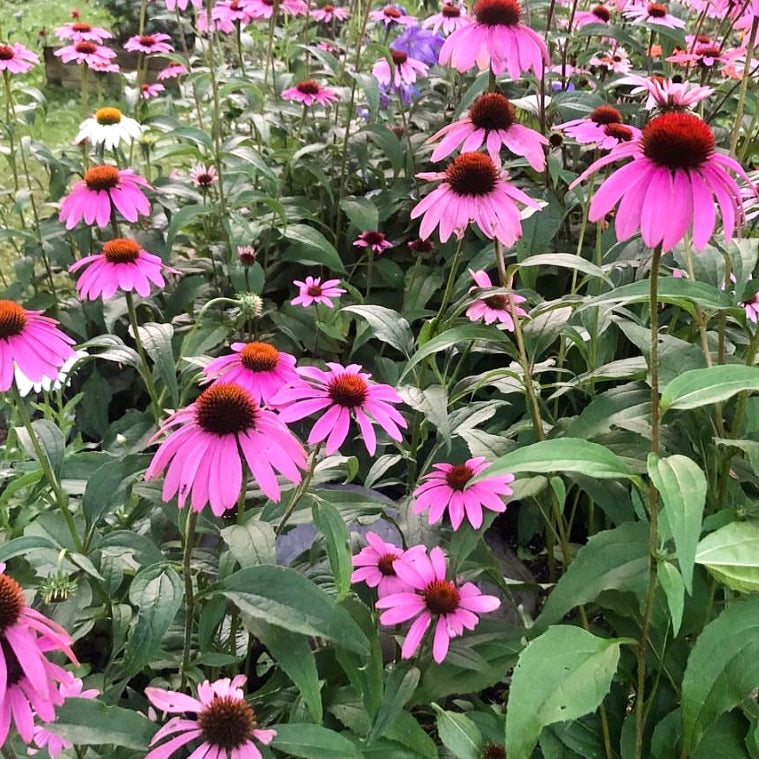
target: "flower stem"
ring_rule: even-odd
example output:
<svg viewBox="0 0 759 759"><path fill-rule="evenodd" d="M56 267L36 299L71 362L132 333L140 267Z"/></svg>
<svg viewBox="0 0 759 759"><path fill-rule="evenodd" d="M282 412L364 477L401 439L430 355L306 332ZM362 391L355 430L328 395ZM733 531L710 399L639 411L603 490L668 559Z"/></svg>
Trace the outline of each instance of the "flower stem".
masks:
<svg viewBox="0 0 759 759"><path fill-rule="evenodd" d="M649 582L637 653L637 683L635 704L636 743L634 759L642 759L645 722L645 699L646 659L650 623L654 605L657 585L658 521L658 492L651 482L648 493L649 540ZM658 357L658 280L662 249L661 243L653 250L649 286L650 355L649 362L649 372L651 407L651 452L658 456L660 447L660 418L659 395Z"/></svg>
<svg viewBox="0 0 759 759"><path fill-rule="evenodd" d="M194 535L199 513L190 508L187 516L184 539L183 562L183 570L185 589L185 617L183 649L180 670L180 691L185 687L190 658L193 626L194 598L191 570L191 565Z"/></svg>
<svg viewBox="0 0 759 759"><path fill-rule="evenodd" d="M314 449L311 454L308 470L295 490L284 514L278 526L274 532L277 537L282 533L286 525L309 486L313 478L318 456L323 444L319 443Z"/></svg>
<svg viewBox="0 0 759 759"><path fill-rule="evenodd" d="M434 336L434 329L440 321L449 304L454 285L457 275L463 247L463 236L458 242L451 265L451 267L441 303L437 314L434 318L432 323L433 329L430 336Z"/></svg>
<svg viewBox="0 0 759 759"><path fill-rule="evenodd" d="M152 369L147 359L147 356L139 332L139 326L134 302L132 293L128 291L125 294L129 319L133 335L137 349L143 368L143 378L145 382L146 388L150 397L156 422L160 422L161 412L161 408L157 393L153 379Z"/></svg>
<svg viewBox="0 0 759 759"><path fill-rule="evenodd" d="M754 16L749 36L746 52L746 57L744 69L739 92L738 102L734 119L734 125L730 145L730 155L735 155L743 119L746 98L750 76L750 66L753 59L754 50L759 26L759 16Z"/></svg>

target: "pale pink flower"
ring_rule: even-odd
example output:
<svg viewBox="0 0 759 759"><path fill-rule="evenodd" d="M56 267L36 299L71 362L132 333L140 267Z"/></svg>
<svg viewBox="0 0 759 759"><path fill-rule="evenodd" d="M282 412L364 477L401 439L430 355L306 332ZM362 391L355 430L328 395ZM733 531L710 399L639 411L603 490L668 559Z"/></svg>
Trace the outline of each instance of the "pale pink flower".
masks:
<svg viewBox="0 0 759 759"><path fill-rule="evenodd" d="M218 174L215 166L211 165L207 166L199 164L194 166L190 173L192 183L196 186L202 189L207 189L216 183Z"/></svg>
<svg viewBox="0 0 759 759"><path fill-rule="evenodd" d="M708 68L712 67L717 63L721 63L725 64L738 57L737 51L723 51L718 43L713 42L703 43L697 41L686 51L678 51L665 59L669 62L676 63L689 66L695 64Z"/></svg>
<svg viewBox="0 0 759 759"><path fill-rule="evenodd" d="M399 560L407 560L413 556L425 552L424 546L418 545L406 551L393 544L383 541L381 537L372 531L368 531L365 535L368 545L351 558L354 570L351 576L351 583L364 582L369 588L376 588L379 598L395 593L413 590L395 574L394 563Z"/></svg>
<svg viewBox="0 0 759 759"><path fill-rule="evenodd" d="M399 6L393 5L388 5L379 10L373 11L369 14L371 20L382 23L387 27L399 25L404 25L413 26L417 25L417 18L407 14L404 9Z"/></svg>
<svg viewBox="0 0 759 759"><path fill-rule="evenodd" d="M271 19L273 12L274 0L245 0L245 6L252 18L259 19ZM306 15L308 11L308 4L302 0L280 0L278 13L290 16L297 16Z"/></svg>
<svg viewBox="0 0 759 759"><path fill-rule="evenodd" d="M196 759L262 759L262 755L255 742L268 746L276 736L276 730L258 728L255 713L246 699L242 687L247 679L245 675L238 675L231 679L225 678L212 682L205 680L197 687L198 699L176 692L148 686L145 693L150 702L160 711L180 715L171 718L155 735L151 741L151 747L171 735L175 737L150 751L144 759L167 759L187 744L196 740L201 742L192 755ZM185 717L186 712L197 716L193 718Z"/></svg>
<svg viewBox="0 0 759 759"><path fill-rule="evenodd" d="M429 17L422 22L422 28L429 28L436 33L440 32L445 36L450 35L459 28L471 22L471 19L462 5L450 2L444 2L439 12Z"/></svg>
<svg viewBox="0 0 759 759"><path fill-rule="evenodd" d="M167 66L158 72L157 77L159 80L163 81L174 78L177 78L188 73L188 69L183 64L176 62L170 62Z"/></svg>
<svg viewBox="0 0 759 759"><path fill-rule="evenodd" d="M340 22L344 21L350 16L347 8L333 5L328 3L319 8L315 9L311 11L311 16L316 20L323 23L329 23L333 21L333 19Z"/></svg>
<svg viewBox="0 0 759 759"><path fill-rule="evenodd" d="M306 381L285 388L274 396L272 403L280 408L280 418L287 423L294 422L316 413L322 414L312 428L307 443L314 444L326 440L326 453L330 455L338 450L347 438L351 420L355 418L369 454L374 455L376 451L376 437L372 422L377 424L394 440L398 442L402 440L401 428L406 428L406 421L392 405L403 402L391 385L371 382L371 374L361 372L361 365L353 364L344 367L338 363L327 362L328 372L313 366L300 367L297 371Z"/></svg>
<svg viewBox="0 0 759 759"><path fill-rule="evenodd" d="M743 301L741 305L746 315L747 319L756 324L759 320L759 292L757 292L748 300Z"/></svg>
<svg viewBox="0 0 759 759"><path fill-rule="evenodd" d="M232 34L236 28L236 24L246 25L252 21L254 17L248 7L245 0L223 0L212 7L211 21L214 29L225 34ZM205 11L197 15L197 26L200 33L208 32L208 15Z"/></svg>
<svg viewBox="0 0 759 759"><path fill-rule="evenodd" d="M71 229L83 219L88 226L96 222L99 227L106 227L110 222L113 209L119 211L126 220L133 223L138 219L139 215L148 215L150 211L150 203L141 188L151 188L146 180L129 169L121 170L109 165L100 165L86 170L83 179L74 183L70 192L62 201L59 221L66 224L66 229Z"/></svg>
<svg viewBox="0 0 759 759"><path fill-rule="evenodd" d="M598 4L589 11L577 11L574 17L574 26L578 29L590 24L608 24L611 17L611 12L604 4Z"/></svg>
<svg viewBox="0 0 759 759"><path fill-rule="evenodd" d="M515 109L508 99L496 92L481 94L472 105L466 117L446 126L427 140L428 143L440 142L431 155L431 161L440 161L461 146L462 153L478 150L484 143L493 162L499 162L501 149L505 147L516 155L523 156L536 171L542 171L545 167L545 160L544 146L548 145L548 140L538 132L517 123Z"/></svg>
<svg viewBox="0 0 759 759"><path fill-rule="evenodd" d="M67 63L74 62L78 65L86 64L89 68L105 67L112 65L110 60L116 57L116 52L107 46L90 41L82 40L70 45L59 48L55 50L54 55L61 58L63 63Z"/></svg>
<svg viewBox="0 0 759 759"><path fill-rule="evenodd" d="M0 71L7 71L13 74L26 73L34 66L39 63L39 57L26 47L18 43L11 44L0 44Z"/></svg>
<svg viewBox="0 0 759 759"><path fill-rule="evenodd" d="M499 513L507 510L502 497L512 495L513 491L508 485L515 480L514 474L496 475L483 478L474 483L470 482L473 478L486 470L488 466L483 456L467 460L464 464L456 465L447 463L433 464L434 471L422 478L422 483L413 493L414 500L412 508L417 515L429 509L428 520L431 525L440 522L446 510L454 530L458 530L465 517L473 528L479 529L483 522L483 508Z"/></svg>
<svg viewBox="0 0 759 759"><path fill-rule="evenodd" d="M141 86L140 95L142 99L147 100L157 97L163 92L165 91L165 86L160 83L145 83Z"/></svg>
<svg viewBox="0 0 759 759"><path fill-rule="evenodd" d="M362 232L359 236L353 243L354 246L368 249L379 255L383 254L385 250L392 248L395 245L385 237L384 233L378 231L368 230Z"/></svg>
<svg viewBox="0 0 759 759"><path fill-rule="evenodd" d="M485 595L472 583L465 583L460 586L455 582L446 578L447 569L445 555L439 547L433 547L428 555L422 554L414 555L409 561L398 561L393 565L399 578L412 587L415 592L401 592L385 596L376 602L376 607L383 610L379 621L384 625L395 625L416 618L410 627L402 644L401 655L403 659L409 659L417 652L428 629L434 621L434 629L432 651L434 661L441 664L448 652L450 640L463 635L464 630L473 630L479 622L478 613L492 612L500 606L500 601L496 596Z"/></svg>
<svg viewBox="0 0 759 759"><path fill-rule="evenodd" d="M615 108L608 105L603 105L596 108L586 117L571 120L554 127L581 144L591 144L600 149L611 149L620 143L639 138L640 130L634 127L623 124L622 114Z"/></svg>
<svg viewBox="0 0 759 759"><path fill-rule="evenodd" d="M86 23L77 21L67 23L62 26L55 29L55 33L58 38L64 40L71 40L75 42L84 40L102 44L105 40L113 38L113 34L104 28L94 27Z"/></svg>
<svg viewBox="0 0 759 759"><path fill-rule="evenodd" d="M380 58L373 66L372 73L382 87L392 86L399 88L404 84L414 84L418 76L427 77L428 67L422 62L410 57L405 52L396 50L389 50L393 63L392 70L387 58Z"/></svg>
<svg viewBox="0 0 759 759"><path fill-rule="evenodd" d="M668 6L664 4L650 2L644 5L635 5L629 6L623 11L623 15L634 23L646 23L650 25L667 27L672 29L685 27L685 21L674 16L668 12Z"/></svg>
<svg viewBox="0 0 759 759"><path fill-rule="evenodd" d="M281 94L283 99L299 102L308 107L312 106L316 103L323 106L327 106L338 99L338 95L333 89L322 86L319 82L310 79L302 81L290 88L283 90Z"/></svg>
<svg viewBox="0 0 759 759"><path fill-rule="evenodd" d="M598 54L590 58L589 65L607 69L607 71L620 74L626 74L631 70L632 66L627 52L624 48L616 47L615 48Z"/></svg>
<svg viewBox="0 0 759 759"><path fill-rule="evenodd" d="M299 295L290 301L291 305L300 305L304 307L310 307L313 303L324 305L329 308L333 308L333 304L332 299L337 299L347 291L339 287L340 279L335 279L327 280L322 283L321 278L317 277L307 276L304 281L295 280L293 284L297 285L300 289Z"/></svg>
<svg viewBox="0 0 759 759"><path fill-rule="evenodd" d="M151 54L166 53L170 53L174 50L173 46L169 43L170 35L163 33L135 35L129 38L124 45L124 49L131 52L139 52L147 55Z"/></svg>
<svg viewBox="0 0 759 759"><path fill-rule="evenodd" d="M195 402L176 412L166 420L151 442L168 432L145 473L146 481L157 477L167 469L161 498L167 503L178 493L178 507L182 510L190 496L192 510L199 511L209 503L214 516L221 516L237 503L242 485L242 454L262 492L273 501L279 501L281 493L274 469L291 482L298 483L301 479L300 469L305 468L306 458L302 445L274 412L260 408L249 391L237 384L217 382L202 392Z"/></svg>
<svg viewBox="0 0 759 759"><path fill-rule="evenodd" d="M483 321L487 324L500 323L509 331L513 331L515 326L513 321L512 304L514 305L513 311L519 316L527 316L527 313L517 304L525 302L526 298L516 293L505 294L500 293L489 296L485 296L477 299L467 308L466 315L471 321ZM485 271L473 271L469 269L470 273L478 288L489 288L494 286Z"/></svg>
<svg viewBox="0 0 759 759"><path fill-rule="evenodd" d="M623 85L635 85L629 94L636 95L646 93L648 96L644 107L648 110L658 109L663 110L683 110L692 108L703 100L711 96L714 91L711 87L701 86L688 82L676 82L656 76L648 77L631 74L614 81L612 86Z"/></svg>
<svg viewBox="0 0 759 759"><path fill-rule="evenodd" d="M184 11L189 7L190 0L165 0L167 11L174 11L177 9ZM203 0L191 0L191 5L197 10L201 10L204 4Z"/></svg>
<svg viewBox="0 0 759 759"><path fill-rule="evenodd" d="M205 381L215 380L226 383L235 383L246 389L257 403L268 403L273 396L287 384L298 382L299 377L295 369L296 359L290 354L280 351L271 344L264 342L234 342L231 346L234 353L219 357L210 362L203 370Z"/></svg>

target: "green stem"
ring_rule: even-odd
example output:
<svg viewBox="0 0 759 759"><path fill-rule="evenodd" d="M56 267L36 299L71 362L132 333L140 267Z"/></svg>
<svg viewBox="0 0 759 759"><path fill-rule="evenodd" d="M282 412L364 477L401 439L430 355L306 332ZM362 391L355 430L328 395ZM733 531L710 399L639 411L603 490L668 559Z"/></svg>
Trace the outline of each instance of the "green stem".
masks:
<svg viewBox="0 0 759 759"><path fill-rule="evenodd" d="M193 628L194 596L191 569L194 535L199 513L190 508L187 517L184 539L183 562L183 570L185 589L185 619L183 649L180 670L180 691L184 688L186 684L191 651L192 636Z"/></svg>
<svg viewBox="0 0 759 759"><path fill-rule="evenodd" d="M286 525L309 486L313 478L319 453L323 444L319 443L314 449L311 454L308 470L299 484L296 488L284 514L280 522L275 531L275 535L278 536L283 532Z"/></svg>
<svg viewBox="0 0 759 759"><path fill-rule="evenodd" d="M143 368L143 376L149 396L150 396L156 422L160 422L161 412L161 408L157 393L153 379L152 369L147 359L146 353L140 336L135 304L132 293L128 291L125 294L129 319L135 343Z"/></svg>
<svg viewBox="0 0 759 759"><path fill-rule="evenodd" d="M734 125L730 145L730 154L735 156L743 118L746 98L750 76L750 66L753 59L754 50L759 26L759 16L755 16L753 20L746 50L746 59L739 92L738 102L734 119Z"/></svg>
<svg viewBox="0 0 759 759"><path fill-rule="evenodd" d="M442 317L449 304L454 285L457 275L463 247L463 237L458 242L451 266L440 306L437 314L434 318L432 324L431 336L434 336L434 331Z"/></svg>

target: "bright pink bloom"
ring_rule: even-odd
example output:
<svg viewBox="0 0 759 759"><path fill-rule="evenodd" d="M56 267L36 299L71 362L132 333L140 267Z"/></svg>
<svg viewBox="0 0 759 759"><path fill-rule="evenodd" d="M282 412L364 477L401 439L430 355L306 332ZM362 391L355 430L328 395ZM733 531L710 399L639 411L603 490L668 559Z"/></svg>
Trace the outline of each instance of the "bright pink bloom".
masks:
<svg viewBox="0 0 759 759"><path fill-rule="evenodd" d="M151 283L160 288L166 287L162 271L165 269L177 274L175 269L167 268L159 257L146 251L137 243L131 239L117 238L105 242L101 253L87 256L77 261L69 267L69 272L74 273L84 267L85 271L79 278L76 286L80 297L91 300L112 298L116 291L127 292L134 291L144 297L150 296Z"/></svg>
<svg viewBox="0 0 759 759"><path fill-rule="evenodd" d="M394 65L392 69L387 59L383 57L376 62L372 69L372 73L382 87L388 87L392 83L394 87L399 88L404 84L415 84L417 76L426 77L428 72L428 67L422 62L410 57L405 52L396 50L389 50Z"/></svg>
<svg viewBox="0 0 759 759"><path fill-rule="evenodd" d="M159 71L157 75L158 79L163 81L174 78L177 78L188 73L188 69L183 64L176 62L171 62L164 68Z"/></svg>
<svg viewBox="0 0 759 759"><path fill-rule="evenodd" d="M396 575L394 565L397 560L408 560L415 555L425 552L425 547L420 544L405 551L394 544L383 541L381 537L372 531L368 531L365 535L368 545L351 558L354 570L351 576L351 583L364 582L369 588L376 588L379 598L395 593L404 592L412 589Z"/></svg>
<svg viewBox="0 0 759 759"><path fill-rule="evenodd" d="M431 28L434 33L441 32L444 36L448 36L461 27L472 22L463 6L454 3L444 2L440 12L429 17L423 21L422 28Z"/></svg>
<svg viewBox="0 0 759 759"><path fill-rule="evenodd" d="M467 308L466 315L473 322L483 320L487 324L498 322L504 326L506 330L513 331L515 326L513 320L512 305L517 316L524 316L528 314L517 304L525 302L525 298L517 293L499 294L482 297L476 300ZM485 271L473 271L469 269L470 274L479 288L489 288L494 286Z"/></svg>
<svg viewBox="0 0 759 759"><path fill-rule="evenodd" d="M297 383L299 378L295 369L296 359L290 354L278 351L273 345L265 342L234 342L231 346L234 353L219 357L210 362L204 369L205 381L215 380L226 383L235 383L246 389L257 403L268 403L273 396L287 384Z"/></svg>
<svg viewBox="0 0 759 759"><path fill-rule="evenodd" d="M697 64L707 68L711 68L717 63L723 63L725 64L738 57L737 51L723 51L718 43L713 42L705 43L696 42L688 51L679 51L668 57L666 61L686 65Z"/></svg>
<svg viewBox="0 0 759 759"><path fill-rule="evenodd" d="M238 675L232 679L224 678L211 683L207 679L198 686L198 698L154 687L147 687L144 692L149 700L159 711L181 715L172 718L156 733L151 742L151 747L170 735L176 735L172 739L153 749L146 755L144 759L166 759L192 741L197 740L202 742L191 755L197 759L262 759L262 755L254 741L268 746L276 736L276 730L258 728L255 713L245 698L242 688L246 681L246 675ZM184 718L184 712L198 715L195 719Z"/></svg>
<svg viewBox="0 0 759 759"><path fill-rule="evenodd" d="M597 67L604 68L608 71L621 74L627 74L631 69L631 65L628 53L622 47L616 46L614 48L598 54L592 57L588 62L591 67Z"/></svg>
<svg viewBox="0 0 759 759"><path fill-rule="evenodd" d="M333 89L323 86L318 82L314 80L305 80L292 87L284 90L281 94L283 99L296 101L301 103L306 106L313 106L315 102L323 106L327 106L338 99L338 95Z"/></svg>
<svg viewBox="0 0 759 759"><path fill-rule="evenodd" d="M672 29L685 27L685 21L669 14L667 5L656 3L650 3L640 6L629 6L623 11L623 15L635 23L646 23L650 25L667 27Z"/></svg>
<svg viewBox="0 0 759 759"><path fill-rule="evenodd" d="M113 34L104 28L94 27L86 23L77 21L68 23L55 29L55 33L58 38L64 40L71 40L75 42L83 41L89 41L101 44L106 40L113 38Z"/></svg>
<svg viewBox="0 0 759 759"><path fill-rule="evenodd" d="M465 118L448 125L428 139L428 143L440 142L431 155L431 161L440 161L461 146L462 153L477 151L484 143L493 162L499 162L502 145L516 155L525 157L535 171L542 171L545 167L545 158L544 147L549 141L538 132L517 123L515 109L508 99L497 92L481 94L474 102Z"/></svg>
<svg viewBox="0 0 759 759"><path fill-rule="evenodd" d="M326 280L323 284L320 277L307 276L304 281L295 280L293 284L297 285L300 289L299 295L290 301L291 305L300 305L304 307L308 307L315 303L324 305L329 308L333 308L333 303L331 299L336 299L346 292L346 290L337 286L341 281L337 279Z"/></svg>
<svg viewBox="0 0 759 759"><path fill-rule="evenodd" d="M558 125L554 127L573 139L580 144L591 144L600 149L611 149L622 142L627 142L640 137L640 130L634 127L623 124L622 114L615 108L605 104L594 109L587 117L571 120Z"/></svg>
<svg viewBox="0 0 759 759"><path fill-rule="evenodd" d="M135 35L129 38L124 45L124 49L131 52L139 52L146 54L171 53L174 49L172 45L167 42L171 39L170 35L163 33Z"/></svg>
<svg viewBox="0 0 759 759"><path fill-rule="evenodd" d="M165 85L158 83L154 83L152 84L146 83L141 86L140 95L142 99L147 100L157 97L163 92L165 91Z"/></svg>
<svg viewBox="0 0 759 759"><path fill-rule="evenodd" d="M32 382L39 382L44 378L57 379L60 368L67 360L73 358L75 354L72 347L75 341L57 329L58 322L51 318L43 316L41 311L32 311L24 309L20 304L10 300L0 300L0 392L6 392L13 383L15 365ZM0 668L0 681L3 672Z"/></svg>
<svg viewBox="0 0 759 759"><path fill-rule="evenodd" d="M112 65L110 60L116 57L116 52L109 47L90 41L82 40L70 45L59 48L55 50L54 55L61 58L63 63L67 63L74 62L78 65L86 64L89 68L105 67Z"/></svg>
<svg viewBox="0 0 759 759"><path fill-rule="evenodd" d="M39 62L39 57L26 47L18 43L12 44L0 44L0 71L7 71L14 74L26 73Z"/></svg>
<svg viewBox="0 0 759 759"><path fill-rule="evenodd" d="M206 190L214 184L216 183L218 174L214 165L205 166L201 164L197 164L190 172L191 180L194 185L202 189Z"/></svg>
<svg viewBox="0 0 759 759"><path fill-rule="evenodd" d="M748 300L742 302L741 305L746 315L747 319L756 324L759 320L759 292L757 292Z"/></svg>
<svg viewBox="0 0 759 759"><path fill-rule="evenodd" d="M574 26L578 29L590 24L602 23L603 24L608 24L611 17L611 12L605 5L600 4L588 11L577 11L574 17Z"/></svg>
<svg viewBox="0 0 759 759"><path fill-rule="evenodd" d="M689 109L713 94L713 88L704 86L699 86L689 82L676 82L658 77L645 77L638 75L631 74L614 81L613 85L635 85L629 94L634 95L647 93L648 97L644 107L648 110L658 109L663 110L684 110Z"/></svg>
<svg viewBox="0 0 759 759"><path fill-rule="evenodd" d="M274 0L245 0L245 6L251 17L255 19L270 19L273 13ZM306 15L308 11L308 4L302 0L280 0L278 13L290 16L297 16Z"/></svg>
<svg viewBox="0 0 759 759"><path fill-rule="evenodd" d="M361 233L357 239L353 243L354 246L368 249L379 255L383 254L385 250L391 248L395 245L385 237L384 233L377 231L368 230Z"/></svg>
<svg viewBox="0 0 759 759"><path fill-rule="evenodd" d="M311 12L311 16L316 20L323 23L330 23L333 19L341 22L346 20L349 16L348 9L330 4L325 4L325 5L312 11Z"/></svg>
<svg viewBox="0 0 759 759"><path fill-rule="evenodd" d="M506 71L512 79L518 79L522 72L530 70L540 79L542 70L550 61L547 48L542 38L529 27L520 23L522 11L519 0L478 0L473 7L474 23L465 25L453 32L445 41L440 51L439 60L440 64L449 64L463 74L475 65L481 71L490 68L496 76Z"/></svg>
<svg viewBox="0 0 759 759"><path fill-rule="evenodd" d="M254 18L244 0L223 0L213 5L211 17L214 29L225 34L232 34L236 28L236 24L246 25L251 22ZM205 11L197 15L197 26L199 31L203 33L208 32L208 16Z"/></svg>
<svg viewBox="0 0 759 759"><path fill-rule="evenodd" d="M209 502L214 516L221 516L237 502L242 485L242 454L262 492L272 500L279 501L281 493L274 471L278 471L289 481L297 483L302 479L299 470L305 468L306 458L302 445L273 412L260 408L248 390L235 383L217 382L202 392L195 402L169 417L151 442L164 433L169 433L154 456L145 474L147 480L157 478L163 470L167 469L162 495L166 503L179 493L178 506L183 509L189 495L193 511L200 511Z"/></svg>
<svg viewBox="0 0 759 759"><path fill-rule="evenodd" d="M66 224L66 229L71 229L83 219L88 226L96 222L99 227L106 227L110 222L113 209L119 211L126 220L133 223L138 219L139 215L148 215L150 211L150 203L141 188L151 188L146 180L129 169L121 170L109 165L94 166L85 172L83 179L75 182L69 194L63 199L59 216L59 221Z"/></svg>
<svg viewBox="0 0 759 759"><path fill-rule="evenodd" d="M394 5L388 5L379 10L373 11L369 14L371 20L382 23L387 27L399 25L404 25L413 26L417 25L417 18L409 15L406 12L402 7Z"/></svg>
<svg viewBox="0 0 759 759"><path fill-rule="evenodd" d="M471 221L475 222L483 234L490 239L497 239L510 248L522 235L521 220L517 202L538 209L537 203L523 192L507 182L494 162L486 154L471 152L458 155L444 172L418 173L418 177L429 181L442 180L441 184L418 203L412 210L410 215L412 219L424 215L420 225L420 237L426 240L439 225L440 242L446 242L454 232L460 240Z"/></svg>
<svg viewBox="0 0 759 759"><path fill-rule="evenodd" d="M280 418L287 423L293 422L316 413L323 413L310 432L307 443L314 444L326 440L326 453L330 455L338 450L347 437L352 417L357 422L369 454L374 455L376 448L376 437L372 422L376 422L394 441L402 441L402 434L399 428L406 428L406 421L391 404L402 403L401 399L390 385L370 382L371 374L361 372L361 366L354 364L344 367L340 364L328 362L329 371L325 371L313 366L305 366L298 369L299 374L307 380L285 388L274 396L272 403L281 407Z"/></svg>
<svg viewBox="0 0 759 759"><path fill-rule="evenodd" d="M421 485L414 490L413 512L419 514L429 509L428 519L430 524L439 523L447 508L453 530L458 530L465 516L473 528L479 529L483 522L483 507L497 513L507 510L502 497L512 495L513 491L507 486L516 479L513 474L495 475L481 479L475 483L470 482L473 478L486 470L488 466L483 456L467 460L464 464L456 465L444 463L432 465L435 470L424 477Z"/></svg>
<svg viewBox="0 0 759 759"><path fill-rule="evenodd" d="M597 190L590 205L588 217L591 222L600 221L619 202L619 207L615 217L615 230L619 240L628 239L640 228L644 244L652 248L660 244L665 252L671 250L691 228L694 246L698 251L707 244L716 226L715 199L720 208L725 239L729 242L743 217L740 188L728 172L734 172L748 182L748 177L739 163L732 157L716 152L714 137L708 125L696 116L686 112L669 112L656 117L646 125L640 138L632 142L621 144L606 156L593 163L570 187L574 186L604 166L624 158L633 157L632 161L610 175Z"/></svg>
<svg viewBox="0 0 759 759"><path fill-rule="evenodd" d="M429 554L414 555L409 561L398 561L393 565L399 577L413 588L415 592L403 592L385 596L377 601L376 607L385 610L379 618L382 625L394 625L416 618L410 627L402 646L401 653L403 659L408 659L416 653L428 628L435 620L432 652L434 661L439 664L446 658L451 639L463 635L465 629L473 630L479 622L477 614L491 612L500 607L500 601L496 596L484 595L473 583L466 583L460 586L446 578L447 567L445 555L439 547L433 547Z"/></svg>

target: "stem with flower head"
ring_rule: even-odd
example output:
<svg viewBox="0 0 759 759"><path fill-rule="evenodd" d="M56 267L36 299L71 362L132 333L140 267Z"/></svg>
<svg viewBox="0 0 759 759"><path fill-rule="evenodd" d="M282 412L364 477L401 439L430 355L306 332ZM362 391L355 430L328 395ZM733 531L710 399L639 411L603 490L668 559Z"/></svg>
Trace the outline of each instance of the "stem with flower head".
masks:
<svg viewBox="0 0 759 759"><path fill-rule="evenodd" d="M746 57L735 116L735 120L730 145L730 154L735 156L738 141L742 124L750 75L750 65L753 58L756 40L759 29L759 15L755 15L753 19L746 51Z"/></svg>
<svg viewBox="0 0 759 759"><path fill-rule="evenodd" d="M659 547L658 526L658 490L650 483L648 493L649 541L649 572L648 587L637 653L637 682L635 702L635 718L636 734L635 759L642 759L645 722L645 702L646 656L649 644L648 637L657 588L657 555ZM649 360L649 373L651 408L651 452L658 456L660 447L660 422L658 356L658 278L663 245L659 244L653 251L650 275L649 290L650 347Z"/></svg>
<svg viewBox="0 0 759 759"><path fill-rule="evenodd" d="M320 453L323 443L318 443L311 453L308 468L303 478L294 491L290 501L280 522L275 531L277 537L283 532L286 525L309 486L313 478L319 453Z"/></svg>
<svg viewBox="0 0 759 759"><path fill-rule="evenodd" d="M279 0L273 0L272 13L270 20L268 32L268 46L263 79L263 83L265 87L268 76L269 67L271 64L272 72L272 88L276 95L276 72L272 57L273 53L274 42L276 23L279 7Z"/></svg>
<svg viewBox="0 0 759 759"><path fill-rule="evenodd" d="M125 292L128 315L134 339L143 369L142 374L149 395L151 399L155 421L159 423L161 415L161 407L153 379L152 370L149 364L139 331L139 326L137 318L136 309L131 291Z"/></svg>
<svg viewBox="0 0 759 759"><path fill-rule="evenodd" d="M180 667L180 690L185 687L187 679L187 670L189 666L192 639L194 602L194 595L191 570L192 570L192 554L194 539L194 535L199 513L190 507L187 517L184 538L183 561L183 570L185 590L185 616L183 649Z"/></svg>

